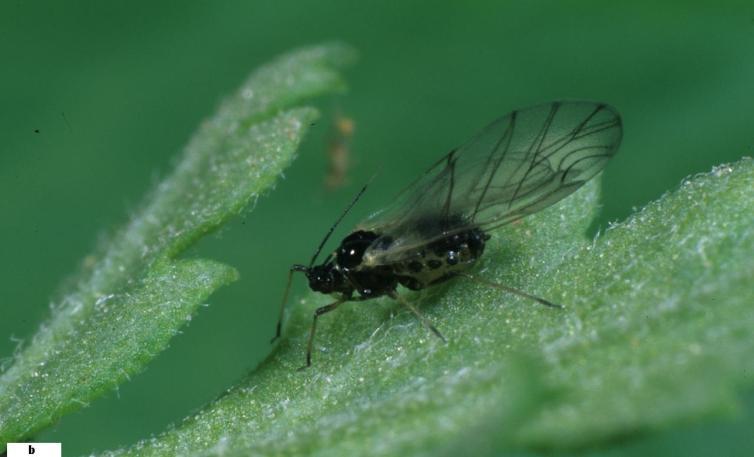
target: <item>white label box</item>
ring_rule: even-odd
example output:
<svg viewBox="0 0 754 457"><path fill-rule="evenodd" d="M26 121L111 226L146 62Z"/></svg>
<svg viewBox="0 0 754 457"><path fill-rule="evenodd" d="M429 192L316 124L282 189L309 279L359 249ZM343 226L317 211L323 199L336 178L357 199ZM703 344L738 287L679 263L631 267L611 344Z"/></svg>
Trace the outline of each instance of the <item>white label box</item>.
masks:
<svg viewBox="0 0 754 457"><path fill-rule="evenodd" d="M62 448L61 443L7 443L7 457L62 457Z"/></svg>

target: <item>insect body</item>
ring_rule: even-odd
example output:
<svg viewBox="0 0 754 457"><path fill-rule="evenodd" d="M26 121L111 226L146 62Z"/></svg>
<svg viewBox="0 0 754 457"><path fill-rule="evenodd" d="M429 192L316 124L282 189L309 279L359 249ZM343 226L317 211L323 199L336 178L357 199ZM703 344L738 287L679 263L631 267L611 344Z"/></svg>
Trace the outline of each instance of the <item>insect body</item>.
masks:
<svg viewBox="0 0 754 457"><path fill-rule="evenodd" d="M387 294L395 289L398 284L413 290L419 290L446 280L471 266L482 254L488 235L478 228L471 229L453 234L416 249L403 260L387 265L380 264L376 253L390 250L390 237L382 238L379 246L373 243L381 237L377 233L360 230L352 233L342 241L341 245L328 261L321 265L312 267L306 271L311 289L323 293L338 293L350 297L355 291L362 297L371 298Z"/></svg>
<svg viewBox="0 0 754 457"><path fill-rule="evenodd" d="M490 231L550 206L573 192L603 169L608 160L616 153L622 134L621 118L614 109L604 104L581 101L562 101L549 103L515 111L493 122L467 143L445 155L396 198L389 207L369 218L343 240L337 250L322 264L315 265L316 259L335 228L364 192L366 185L325 236L308 266L294 265L291 269L281 308L276 337L280 336L282 319L293 272L304 272L312 290L337 296L336 301L315 311L307 348L306 366L311 365L311 353L317 318L348 301L360 301L386 295L398 301L414 313L431 331L444 340L440 332L426 320L412 304L397 294L398 284L415 291L461 276L556 307L553 303L514 288L489 282L467 273L483 253Z"/></svg>

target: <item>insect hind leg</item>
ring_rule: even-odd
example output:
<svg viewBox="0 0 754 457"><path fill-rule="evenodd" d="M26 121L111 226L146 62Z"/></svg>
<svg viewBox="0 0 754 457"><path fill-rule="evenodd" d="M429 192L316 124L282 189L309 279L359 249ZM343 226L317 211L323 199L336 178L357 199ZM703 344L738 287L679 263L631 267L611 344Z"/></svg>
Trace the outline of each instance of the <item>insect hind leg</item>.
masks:
<svg viewBox="0 0 754 457"><path fill-rule="evenodd" d="M518 289L507 286L491 281L466 273L458 273L457 276L464 277L479 283L502 290L506 292L521 296L538 302L539 303L546 306L559 309L563 309L564 305L557 304L545 299L525 292Z"/></svg>

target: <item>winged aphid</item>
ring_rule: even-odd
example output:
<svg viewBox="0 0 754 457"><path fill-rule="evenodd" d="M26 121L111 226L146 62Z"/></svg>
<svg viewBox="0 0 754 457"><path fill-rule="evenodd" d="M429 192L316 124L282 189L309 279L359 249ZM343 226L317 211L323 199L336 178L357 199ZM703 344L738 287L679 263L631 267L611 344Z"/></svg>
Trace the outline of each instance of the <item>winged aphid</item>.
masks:
<svg viewBox="0 0 754 457"><path fill-rule="evenodd" d="M370 217L344 238L337 249L321 264L315 265L318 256L334 229L366 190L365 186L327 233L308 265L293 265L290 269L274 340L280 336L284 309L294 272L304 272L312 290L337 296L335 302L315 309L307 346L306 366L310 366L313 341L318 317L349 301L362 301L386 295L400 302L437 336L444 340L443 336L412 304L397 294L398 284L413 290L420 290L459 276L467 277L508 292L526 297L548 306L560 307L549 301L514 288L484 280L467 273L483 253L491 231L548 207L572 193L601 171L617 151L622 135L621 117L615 109L606 104L584 101L557 101L514 111L494 121L466 143L443 156L405 190L385 209Z"/></svg>

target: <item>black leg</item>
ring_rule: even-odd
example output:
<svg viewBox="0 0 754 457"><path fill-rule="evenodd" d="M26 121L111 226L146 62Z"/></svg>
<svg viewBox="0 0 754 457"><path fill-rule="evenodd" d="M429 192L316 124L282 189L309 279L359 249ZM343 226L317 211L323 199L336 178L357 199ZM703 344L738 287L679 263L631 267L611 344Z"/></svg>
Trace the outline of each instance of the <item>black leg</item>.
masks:
<svg viewBox="0 0 754 457"><path fill-rule="evenodd" d="M309 336L307 345L306 360L306 365L300 368L301 369L307 368L311 366L311 357L312 353L314 336L316 331L316 326L318 317L335 309L340 305L346 301L346 299L342 298L328 305L320 307L315 310Z"/></svg>
<svg viewBox="0 0 754 457"><path fill-rule="evenodd" d="M474 281L511 293L527 298L531 299L546 306L560 309L564 308L562 305L553 303L540 297L532 295L520 290L490 281L465 273L459 273L457 276L465 277Z"/></svg>
<svg viewBox="0 0 754 457"><path fill-rule="evenodd" d="M418 318L425 328L429 330L443 342L447 342L441 333L430 323L428 319L420 313L418 309L411 304L406 300L405 300L394 291L387 293L390 297L399 302L408 309Z"/></svg>
<svg viewBox="0 0 754 457"><path fill-rule="evenodd" d="M308 269L304 266L300 265L293 265L289 270L287 283L282 301L281 302L279 312L279 318L276 327L276 331L275 336L271 339L271 343L275 342L281 335L285 307L290 289L292 281L292 277L293 273L299 271L304 272Z"/></svg>

